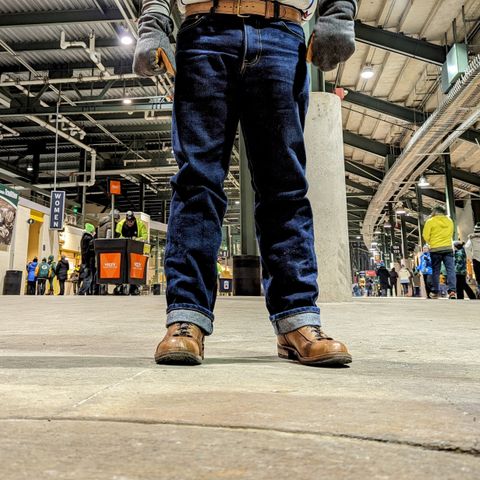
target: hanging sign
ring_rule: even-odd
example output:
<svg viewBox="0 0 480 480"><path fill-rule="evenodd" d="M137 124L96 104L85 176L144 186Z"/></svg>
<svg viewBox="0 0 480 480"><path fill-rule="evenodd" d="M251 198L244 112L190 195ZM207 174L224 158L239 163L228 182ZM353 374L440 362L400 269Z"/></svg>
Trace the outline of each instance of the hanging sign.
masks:
<svg viewBox="0 0 480 480"><path fill-rule="evenodd" d="M50 230L62 230L64 226L65 210L65 198L66 194L65 191L51 191L50 216Z"/></svg>
<svg viewBox="0 0 480 480"><path fill-rule="evenodd" d="M110 194L115 195L121 195L121 182L119 181L111 180L109 186Z"/></svg>
<svg viewBox="0 0 480 480"><path fill-rule="evenodd" d="M13 190L10 189L4 185L0 184L0 244L7 245L11 244L16 217L18 203L19 201L19 194Z"/></svg>

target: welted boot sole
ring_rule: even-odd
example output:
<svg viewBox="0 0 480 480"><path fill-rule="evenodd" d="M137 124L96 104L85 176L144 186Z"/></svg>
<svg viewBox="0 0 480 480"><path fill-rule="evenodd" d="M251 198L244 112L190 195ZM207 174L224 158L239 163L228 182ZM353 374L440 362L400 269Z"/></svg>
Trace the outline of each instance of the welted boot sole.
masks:
<svg viewBox="0 0 480 480"><path fill-rule="evenodd" d="M283 346L277 345L278 355L281 358L296 361L302 364L312 366L325 366L344 365L352 362L352 358L350 354L341 352L328 354L318 357L307 358L301 357L295 349Z"/></svg>
<svg viewBox="0 0 480 480"><path fill-rule="evenodd" d="M174 351L168 352L155 356L155 362L158 364L183 365L200 365L202 362L202 358L192 353L184 351Z"/></svg>

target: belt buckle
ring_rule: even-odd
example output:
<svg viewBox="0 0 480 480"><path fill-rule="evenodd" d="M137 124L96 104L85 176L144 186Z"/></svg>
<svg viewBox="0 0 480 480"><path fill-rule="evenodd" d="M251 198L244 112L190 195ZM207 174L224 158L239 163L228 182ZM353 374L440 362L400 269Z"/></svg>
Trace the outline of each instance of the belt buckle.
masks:
<svg viewBox="0 0 480 480"><path fill-rule="evenodd" d="M242 18L248 18L252 15L244 15L240 14L240 9L242 1L243 0L237 0L236 5L236 16Z"/></svg>

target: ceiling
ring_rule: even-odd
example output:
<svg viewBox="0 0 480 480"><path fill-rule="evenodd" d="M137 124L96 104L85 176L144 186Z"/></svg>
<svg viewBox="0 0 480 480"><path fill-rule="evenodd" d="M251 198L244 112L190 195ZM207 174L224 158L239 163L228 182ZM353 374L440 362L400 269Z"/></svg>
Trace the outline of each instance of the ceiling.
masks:
<svg viewBox="0 0 480 480"><path fill-rule="evenodd" d="M83 178L75 174L89 170L90 158L82 144L97 151L97 182L87 189L87 201L108 207L107 178L123 179L123 195L117 199L119 209L146 210L154 219L162 221L168 217L169 181L174 163L170 141L172 84L168 78L141 79L131 73L134 44L125 45L120 42L123 31L136 36L135 19L138 13L138 2L130 0L3 0L0 4L0 171L37 186L51 183L57 160L58 181L75 183ZM352 59L326 75L327 88L344 87L346 95L342 103L350 235L354 239L359 235L365 213L385 174L386 157L395 160L427 118L446 98L440 88L440 72L448 44L467 41L470 56L480 53L480 0L360 0L357 24L357 50ZM451 146L455 199L478 198L480 189L480 153L478 125L474 125L469 132ZM239 183L238 150L236 145L232 158L232 170L225 186L230 199L226 222L238 226L239 222ZM427 175L432 186L424 192L425 207L445 200L445 183L443 175ZM410 221L409 236L415 241L416 200L413 184L405 199ZM79 45L60 49L62 30L68 42L88 42L94 32L96 58ZM45 127L42 120L54 128L57 105L62 116L57 158L55 154L55 129ZM81 202L82 188L72 184L66 188L70 200ZM360 74L366 66L373 68L374 76L366 81ZM427 173L442 169L435 163ZM126 97L132 99L131 105L122 103ZM180 22L179 14L175 11L176 24Z"/></svg>

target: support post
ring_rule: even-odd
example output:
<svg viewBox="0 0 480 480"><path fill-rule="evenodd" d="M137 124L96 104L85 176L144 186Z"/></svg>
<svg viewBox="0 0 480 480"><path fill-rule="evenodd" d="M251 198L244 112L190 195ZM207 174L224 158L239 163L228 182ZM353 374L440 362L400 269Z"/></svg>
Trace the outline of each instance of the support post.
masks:
<svg viewBox="0 0 480 480"><path fill-rule="evenodd" d="M140 184L139 191L139 211L143 213L145 213L145 181L142 177Z"/></svg>
<svg viewBox="0 0 480 480"><path fill-rule="evenodd" d="M453 182L451 161L450 150L449 149L443 154L445 173L445 189L447 208L447 213L450 217L454 223L454 239L457 240L458 236L456 226L456 215L455 202Z"/></svg>
<svg viewBox="0 0 480 480"><path fill-rule="evenodd" d="M315 245L319 275L320 301L339 302L351 300L351 289L352 275L350 262L344 158L341 110L341 102L339 97L330 93L312 92L305 128L305 141L307 156L307 178L309 186L308 197L311 203L314 221Z"/></svg>
<svg viewBox="0 0 480 480"><path fill-rule="evenodd" d="M246 148L242 133L240 129L239 149L240 159L240 197L241 201L240 216L241 255L233 257L233 274L234 278L233 287L233 294L239 296L261 296L260 273L260 259L257 252L257 245L255 231L254 210L255 198L248 163Z"/></svg>
<svg viewBox="0 0 480 480"><path fill-rule="evenodd" d="M421 186L420 188L417 184L416 187L416 194L418 213L418 225L419 233L418 231L419 243L420 247L424 246L423 245L423 230L424 226L423 207L423 200Z"/></svg>
<svg viewBox="0 0 480 480"><path fill-rule="evenodd" d="M405 217L405 215L400 215L401 223L402 246L402 255L405 261L408 257L408 250L407 231Z"/></svg>

